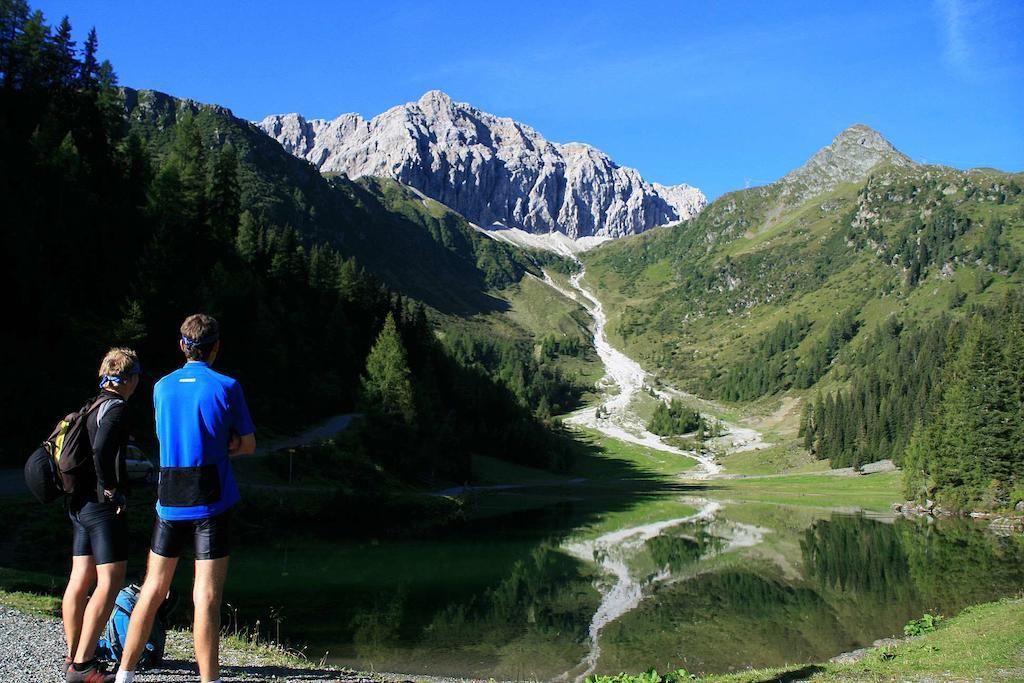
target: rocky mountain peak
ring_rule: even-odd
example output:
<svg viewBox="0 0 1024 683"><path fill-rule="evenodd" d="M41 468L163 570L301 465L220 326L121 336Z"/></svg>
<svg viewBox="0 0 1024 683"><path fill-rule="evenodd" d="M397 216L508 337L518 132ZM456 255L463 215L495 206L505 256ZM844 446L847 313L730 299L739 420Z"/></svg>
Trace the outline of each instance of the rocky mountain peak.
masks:
<svg viewBox="0 0 1024 683"><path fill-rule="evenodd" d="M451 107L454 103L451 97L443 91L438 89L434 89L426 92L420 98L417 103L421 106L430 107Z"/></svg>
<svg viewBox="0 0 1024 683"><path fill-rule="evenodd" d="M312 162L323 171L342 172L352 178L368 175L392 178L414 188L485 227L498 225L518 228L535 233L561 232L574 239L587 236L619 236L641 232L654 226L692 218L707 204L703 192L688 185L662 186L645 181L635 169L617 166L606 154L586 144L553 144L529 126L479 110L466 103L455 102L441 90L430 90L414 102L395 107L367 121L352 113L330 121L305 119L297 114L270 116L256 124L291 153Z"/></svg>
<svg viewBox="0 0 1024 683"><path fill-rule="evenodd" d="M471 108L461 103L457 103L449 96L441 90L431 90L426 93L415 102L395 108L407 116L418 113L429 119L454 120L461 118L472 112Z"/></svg>
<svg viewBox="0 0 1024 683"><path fill-rule="evenodd" d="M867 125L862 123L854 123L839 133L833 140L833 144L839 141L854 141L861 145L870 144L892 147L892 145L879 132Z"/></svg>
<svg viewBox="0 0 1024 683"><path fill-rule="evenodd" d="M902 166L914 165L913 161L899 151L877 131L859 122L847 128L834 138L830 144L817 151L807 162L785 176L780 181L785 187L784 195L795 195L795 199L799 201L821 193L830 191L840 184L864 180L875 166L886 163Z"/></svg>
<svg viewBox="0 0 1024 683"><path fill-rule="evenodd" d="M829 145L818 153L829 151L839 160L854 164L872 159L877 163L888 161L903 164L912 163L910 159L897 150L888 140L877 131L864 124L857 123L852 125L837 135Z"/></svg>

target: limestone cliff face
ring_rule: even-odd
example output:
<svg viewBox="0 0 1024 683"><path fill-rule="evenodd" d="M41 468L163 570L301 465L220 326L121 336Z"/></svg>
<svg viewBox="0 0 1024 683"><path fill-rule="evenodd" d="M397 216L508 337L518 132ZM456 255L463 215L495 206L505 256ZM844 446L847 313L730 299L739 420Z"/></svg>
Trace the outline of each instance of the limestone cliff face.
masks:
<svg viewBox="0 0 1024 683"><path fill-rule="evenodd" d="M357 114L345 114L333 120L308 120L298 114L269 116L257 124L291 153L312 162L323 172L341 172L352 178L368 175L392 178L415 188L485 227L500 224L536 233L561 232L570 237L599 236L616 237L638 233L654 226L691 218L707 204L702 191L687 185L665 186L646 182L635 169L618 166L604 153L583 143L554 144L526 125L483 112L467 104L454 102L443 92L431 91L415 102L395 107L367 121Z"/></svg>

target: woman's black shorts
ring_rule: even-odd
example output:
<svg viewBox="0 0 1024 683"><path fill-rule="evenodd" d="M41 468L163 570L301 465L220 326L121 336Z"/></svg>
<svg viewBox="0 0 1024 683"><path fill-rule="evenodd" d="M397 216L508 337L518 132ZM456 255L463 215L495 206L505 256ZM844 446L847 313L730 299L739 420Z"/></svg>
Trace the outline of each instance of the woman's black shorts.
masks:
<svg viewBox="0 0 1024 683"><path fill-rule="evenodd" d="M194 545L195 559L200 560L218 559L230 555L230 511L226 511L218 515L207 519L168 521L157 516L154 526L151 547L152 552L163 557L179 558L185 545L190 542Z"/></svg>
<svg viewBox="0 0 1024 683"><path fill-rule="evenodd" d="M68 511L73 527L73 556L94 556L95 564L100 565L115 562L126 561L128 557L128 532L125 513L117 514L117 504L109 502L87 502L77 510L73 508Z"/></svg>

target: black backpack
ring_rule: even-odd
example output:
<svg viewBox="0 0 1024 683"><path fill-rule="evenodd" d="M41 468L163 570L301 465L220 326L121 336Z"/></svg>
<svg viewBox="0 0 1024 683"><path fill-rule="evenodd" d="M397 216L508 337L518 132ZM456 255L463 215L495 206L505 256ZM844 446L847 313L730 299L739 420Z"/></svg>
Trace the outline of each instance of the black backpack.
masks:
<svg viewBox="0 0 1024 683"><path fill-rule="evenodd" d="M105 403L115 397L103 395L85 404L79 411L69 414L59 421L50 436L28 458L24 469L26 486L41 503L49 503L64 494L74 494L83 470L89 471L94 467L92 446L89 439L87 427L88 418Z"/></svg>

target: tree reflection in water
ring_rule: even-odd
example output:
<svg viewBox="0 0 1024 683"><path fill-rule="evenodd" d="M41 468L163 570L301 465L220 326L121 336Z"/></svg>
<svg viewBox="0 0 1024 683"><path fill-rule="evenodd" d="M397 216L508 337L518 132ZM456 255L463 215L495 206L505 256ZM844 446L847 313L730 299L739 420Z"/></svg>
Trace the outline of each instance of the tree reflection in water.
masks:
<svg viewBox="0 0 1024 683"><path fill-rule="evenodd" d="M977 525L962 519L937 520L932 522L899 518L888 524L859 515L833 515L831 519L818 521L806 530L801 545L809 575L825 586L886 602L914 601L931 609L954 612L969 604L986 600L995 594L1013 593L1024 586L1024 543L1020 538L981 533Z"/></svg>

